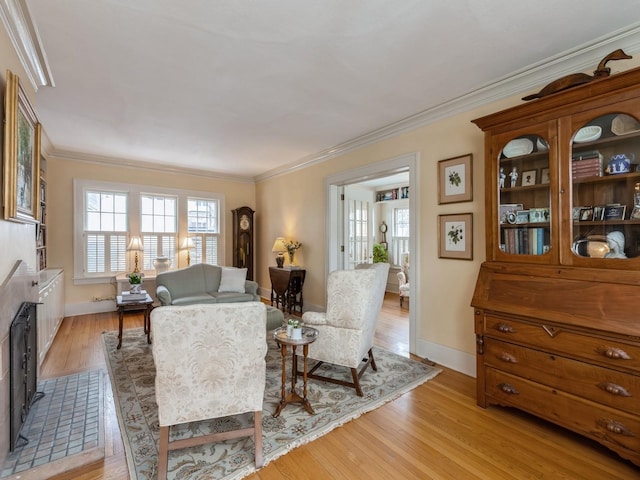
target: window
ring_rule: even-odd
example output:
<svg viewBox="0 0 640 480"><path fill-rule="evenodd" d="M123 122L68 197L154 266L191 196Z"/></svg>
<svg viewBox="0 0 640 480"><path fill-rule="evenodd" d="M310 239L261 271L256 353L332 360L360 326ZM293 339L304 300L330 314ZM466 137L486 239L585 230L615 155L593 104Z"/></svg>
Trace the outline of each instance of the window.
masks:
<svg viewBox="0 0 640 480"><path fill-rule="evenodd" d="M188 198L188 232L192 242L192 247L190 250L191 260L191 264L198 263L205 263L218 265L218 247L220 231L219 222L219 202L215 200L210 200L198 198Z"/></svg>
<svg viewBox="0 0 640 480"><path fill-rule="evenodd" d="M177 198L170 196L143 194L141 198L140 214L141 232L144 249L143 258L143 270L150 270L154 269L153 262L157 256L164 256L171 259L171 265L176 265L177 206Z"/></svg>
<svg viewBox="0 0 640 480"><path fill-rule="evenodd" d="M400 257L402 253L409 251L410 227L410 212L409 208L394 208L393 213L393 221L392 244L391 246L393 265L400 265L401 261Z"/></svg>
<svg viewBox="0 0 640 480"><path fill-rule="evenodd" d="M114 274L125 270L126 260L127 221L128 217L127 200L127 194L109 191L87 190L85 200L86 208L84 218L83 236L84 238L83 245L85 252L84 272L88 274Z"/></svg>
<svg viewBox="0 0 640 480"><path fill-rule="evenodd" d="M350 200L348 208L348 249L349 267L352 268L361 263L367 263L370 256L368 214L370 207L369 202L358 200Z"/></svg>
<svg viewBox="0 0 640 480"><path fill-rule="evenodd" d="M144 251L139 253L140 267L149 277L155 274L153 262L157 256L168 256L171 260L171 268L187 267L187 254L181 248L185 239L189 238L194 246L191 250L192 263L203 262L217 265L219 259L224 259L224 235L220 213L224 211L224 195L159 187L75 179L74 184L74 284L112 283L114 276L133 270L133 254L126 249L132 236L141 236Z"/></svg>

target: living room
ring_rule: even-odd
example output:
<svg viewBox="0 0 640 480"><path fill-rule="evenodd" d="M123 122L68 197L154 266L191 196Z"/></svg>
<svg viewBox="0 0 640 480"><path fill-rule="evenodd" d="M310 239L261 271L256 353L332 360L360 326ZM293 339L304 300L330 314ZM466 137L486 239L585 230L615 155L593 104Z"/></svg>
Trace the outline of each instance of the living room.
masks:
<svg viewBox="0 0 640 480"><path fill-rule="evenodd" d="M64 299L66 317L115 310L110 300L114 295L113 284L79 284L74 277L75 261L73 242L74 222L78 212L74 210L73 179L132 184L143 187L215 193L224 197L224 264L231 265L232 221L230 210L247 204L256 210L256 280L263 290L270 286L268 267L275 262L271 250L275 238L282 236L302 242L303 246L296 255L296 260L308 270L305 285L305 305L312 310L322 310L325 304L326 279L331 263L327 238L327 180L348 176L366 176L369 171L393 170L400 158L411 170L411 207L416 219L414 243L419 246L419 252L411 256L412 287L416 293L411 299L412 331L412 353L469 376L476 376L474 312L470 304L485 249L484 135L470 120L520 103L523 96L568 73L580 71L591 72L600 59L616 48L623 48L635 58L611 65L615 73L640 66L637 27L629 27L623 37L613 28L609 36L593 38L565 49L555 51L539 65L513 76L504 71L492 85L478 86L467 94L434 107L418 118L397 124L393 135L382 130L371 136L372 140L349 143L346 138L331 152L310 152L290 163L247 178L242 171L224 174L172 165L95 155L63 148L47 135L48 126L43 124L42 152L45 159L48 186L49 265L63 269L65 286ZM464 204L438 204L438 161L469 153L473 154L473 200ZM457 261L439 258L437 230L439 215L463 212L473 214L473 260ZM5 250L0 260L0 279L4 279L19 259L36 266L34 225L0 221L0 239ZM35 90L6 30L2 28L0 46L2 79L7 68L18 75L37 112L45 87ZM180 252L178 266L186 266L185 252ZM416 110L422 111L421 102L416 100ZM610 7L600 7L604 17Z"/></svg>

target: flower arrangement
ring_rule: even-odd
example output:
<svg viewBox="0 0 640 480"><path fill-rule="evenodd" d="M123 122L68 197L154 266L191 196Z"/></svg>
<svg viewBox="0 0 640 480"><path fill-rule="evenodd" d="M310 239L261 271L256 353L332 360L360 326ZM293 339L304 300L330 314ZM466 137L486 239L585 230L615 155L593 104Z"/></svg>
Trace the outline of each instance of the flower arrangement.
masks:
<svg viewBox="0 0 640 480"><path fill-rule="evenodd" d="M293 255L298 249L302 247L302 243L297 241L285 241L284 244L286 248L289 255Z"/></svg>

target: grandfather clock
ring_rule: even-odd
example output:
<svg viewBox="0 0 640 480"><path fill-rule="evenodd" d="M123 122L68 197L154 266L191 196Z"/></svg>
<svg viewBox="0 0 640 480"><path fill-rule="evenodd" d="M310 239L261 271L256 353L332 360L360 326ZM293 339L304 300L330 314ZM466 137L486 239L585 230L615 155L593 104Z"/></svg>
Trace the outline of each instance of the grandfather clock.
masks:
<svg viewBox="0 0 640 480"><path fill-rule="evenodd" d="M232 210L233 216L233 267L247 268L247 280L253 280L254 248L253 242L254 236L254 210L247 206Z"/></svg>

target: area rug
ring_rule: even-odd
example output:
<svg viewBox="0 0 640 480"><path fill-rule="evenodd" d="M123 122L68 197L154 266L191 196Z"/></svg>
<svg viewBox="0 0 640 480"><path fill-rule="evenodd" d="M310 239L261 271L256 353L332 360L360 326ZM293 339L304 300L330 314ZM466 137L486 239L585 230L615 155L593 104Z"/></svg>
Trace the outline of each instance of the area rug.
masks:
<svg viewBox="0 0 640 480"><path fill-rule="evenodd" d="M375 347L374 352L378 371L367 370L360 382L365 395L358 398L353 388L312 380L308 382L308 398L316 414L309 415L300 404L287 405L277 419L272 416L280 400L281 388L281 353L269 334L267 373L263 410L263 450L266 464L295 448L319 437L339 426L394 399L439 374L441 370ZM103 333L103 341L131 478L133 480L151 480L157 477L158 423L154 391L155 371L151 350L142 329L125 330L121 349L117 350L117 332ZM252 438L245 438L169 452L169 479L191 480L210 479L236 480L255 472ZM170 430L172 439L226 430L252 424L251 414L210 421L191 423ZM350 380L350 371L326 364L321 367L324 375L343 376L345 380Z"/></svg>

